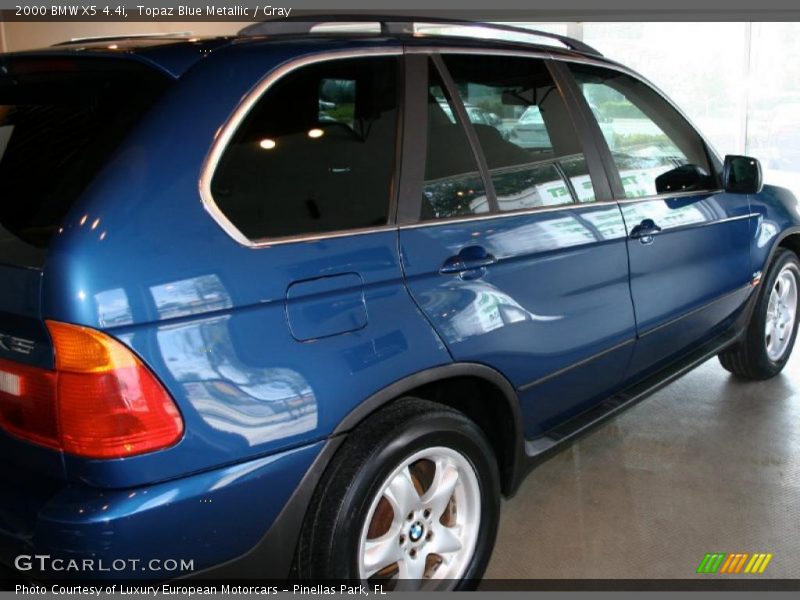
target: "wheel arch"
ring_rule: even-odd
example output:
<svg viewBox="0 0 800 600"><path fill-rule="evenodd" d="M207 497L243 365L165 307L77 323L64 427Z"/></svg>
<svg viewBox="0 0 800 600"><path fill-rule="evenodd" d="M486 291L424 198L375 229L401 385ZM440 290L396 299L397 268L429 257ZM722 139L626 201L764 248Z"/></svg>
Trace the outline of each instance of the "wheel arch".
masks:
<svg viewBox="0 0 800 600"><path fill-rule="evenodd" d="M407 396L417 397L442 404L460 411L473 420L484 431L496 454L503 493L508 497L514 494L521 480L524 451L522 420L518 397L512 384L497 370L479 363L452 363L424 370L398 380L369 397L345 417L336 428L332 435L345 434L354 429L369 416L386 406Z"/></svg>
<svg viewBox="0 0 800 600"><path fill-rule="evenodd" d="M775 237L770 240L770 244L765 247L759 247L755 242L751 242L750 253L751 251L751 265L754 272L754 277L760 274L764 278L774 262L776 254L782 249L788 249L792 251L800 257L800 226L790 226L780 231Z"/></svg>
<svg viewBox="0 0 800 600"><path fill-rule="evenodd" d="M798 228L794 228L786 231L782 237L780 238L771 252L766 265L770 265L774 255L778 248L785 248L791 250L800 258L800 227Z"/></svg>

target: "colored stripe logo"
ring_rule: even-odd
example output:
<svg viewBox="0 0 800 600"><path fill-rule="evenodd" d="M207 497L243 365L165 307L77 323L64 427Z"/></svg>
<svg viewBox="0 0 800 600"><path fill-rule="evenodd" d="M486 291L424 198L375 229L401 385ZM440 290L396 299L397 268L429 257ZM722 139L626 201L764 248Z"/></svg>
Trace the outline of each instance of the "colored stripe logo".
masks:
<svg viewBox="0 0 800 600"><path fill-rule="evenodd" d="M773 557L773 553L706 553L696 571L699 574L763 574Z"/></svg>

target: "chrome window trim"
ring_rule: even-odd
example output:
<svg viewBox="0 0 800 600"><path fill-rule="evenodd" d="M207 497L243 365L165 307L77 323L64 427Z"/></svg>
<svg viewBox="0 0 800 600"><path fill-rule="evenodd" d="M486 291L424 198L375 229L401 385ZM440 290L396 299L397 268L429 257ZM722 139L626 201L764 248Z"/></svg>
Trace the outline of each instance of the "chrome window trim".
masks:
<svg viewBox="0 0 800 600"><path fill-rule="evenodd" d="M471 215L434 219L401 225L395 228L402 230L462 223L466 222L515 217L541 213L558 212L568 210L577 210L584 209L589 210L593 208L607 207L611 204L619 204L614 201L603 202L599 201L589 202L537 207L506 212ZM681 225L663 228L665 233L687 228L710 226L740 220L760 217L759 213L750 213L712 221L689 225ZM665 200L680 197L679 195L670 196L642 198L642 200ZM683 195L687 196L696 195L690 193Z"/></svg>
<svg viewBox="0 0 800 600"><path fill-rule="evenodd" d="M253 107L276 81L298 69L313 64L340 59L381 56L401 56L405 54L487 54L588 64L618 71L638 79L653 89L660 97L677 111L703 140L715 157L720 157L701 132L682 111L656 86L632 69L610 60L579 56L567 56L539 50L510 50L498 48L476 48L436 46L405 47L377 47L330 51L312 54L289 60L266 74L243 98L222 126L218 129L202 167L198 185L200 195L204 208L229 237L241 245L253 249L257 249L298 242L311 242L354 235L365 235L389 231L449 225L473 221L516 217L531 214L584 209L606 206L612 203L624 204L721 193L722 189L686 192L641 197L537 207L514 211L436 219L400 225L388 224L382 226L253 240L247 237L228 219L215 202L210 188L212 180L220 159L231 139Z"/></svg>
<svg viewBox="0 0 800 600"><path fill-rule="evenodd" d="M652 201L675 199L697 196L708 196L723 193L724 189L714 189L712 190L698 190L679 192L668 194L658 194L646 196L624 198L616 200L621 205Z"/></svg>
<svg viewBox="0 0 800 600"><path fill-rule="evenodd" d="M468 54L491 55L500 55L512 57L551 59L554 57L551 52L539 50L514 50L498 48L458 47L436 46L438 45L424 45L407 47L404 51L408 54Z"/></svg>
<svg viewBox="0 0 800 600"><path fill-rule="evenodd" d="M354 235L361 235L396 229L396 225L391 225L309 234L302 234L280 237L252 240L246 236L230 221L217 204L211 191L211 183L221 158L232 138L252 109L275 82L294 71L310 65L342 59L382 56L402 56L403 48L395 47L376 47L329 51L307 55L292 59L278 66L266 74L242 99L222 126L218 129L202 167L198 185L201 200L204 208L229 237L241 245L249 248L256 249L302 241L310 241Z"/></svg>
<svg viewBox="0 0 800 600"><path fill-rule="evenodd" d="M536 207L511 211L492 213L482 213L475 215L469 215L443 218L404 224L399 226L400 230L455 224L464 222L479 221L503 218L509 218L541 213L558 212L568 210L604 208L616 203L612 201L607 202L599 201L591 201L593 202L577 203L573 202L568 204Z"/></svg>

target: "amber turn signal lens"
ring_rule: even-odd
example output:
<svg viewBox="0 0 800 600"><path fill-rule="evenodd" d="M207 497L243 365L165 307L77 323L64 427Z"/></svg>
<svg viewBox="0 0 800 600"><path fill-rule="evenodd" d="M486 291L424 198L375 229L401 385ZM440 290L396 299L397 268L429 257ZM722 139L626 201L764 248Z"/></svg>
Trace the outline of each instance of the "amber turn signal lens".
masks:
<svg viewBox="0 0 800 600"><path fill-rule="evenodd" d="M50 321L46 322L54 345L57 371L66 371L76 373L101 373L111 371L115 369L134 367L141 363L126 347L115 340L98 331L84 327Z"/></svg>

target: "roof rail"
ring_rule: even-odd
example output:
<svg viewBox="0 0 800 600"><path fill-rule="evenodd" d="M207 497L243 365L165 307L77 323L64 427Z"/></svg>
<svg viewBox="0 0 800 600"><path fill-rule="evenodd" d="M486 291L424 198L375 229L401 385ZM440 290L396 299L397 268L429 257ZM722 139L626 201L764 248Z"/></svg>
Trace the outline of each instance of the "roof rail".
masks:
<svg viewBox="0 0 800 600"><path fill-rule="evenodd" d="M365 24L374 23L379 26L379 32L357 32L361 34L378 33L382 35L411 36L418 34L416 25L450 25L462 27L474 27L482 30L507 32L554 40L562 44L569 49L586 54L602 56L599 51L579 40L558 34L509 25L478 21L430 17L419 18L404 16L349 14L337 14L333 15L308 15L268 20L252 24L240 30L240 36L285 35L298 35L315 33L314 28L330 24ZM331 34L330 28L317 33Z"/></svg>
<svg viewBox="0 0 800 600"><path fill-rule="evenodd" d="M70 38L69 40L53 44L53 46L60 46L74 43L89 42L97 42L114 41L128 39L153 38L155 39L164 38L179 38L192 35L191 31L183 32L154 33L132 34L124 34L109 36L94 36Z"/></svg>

